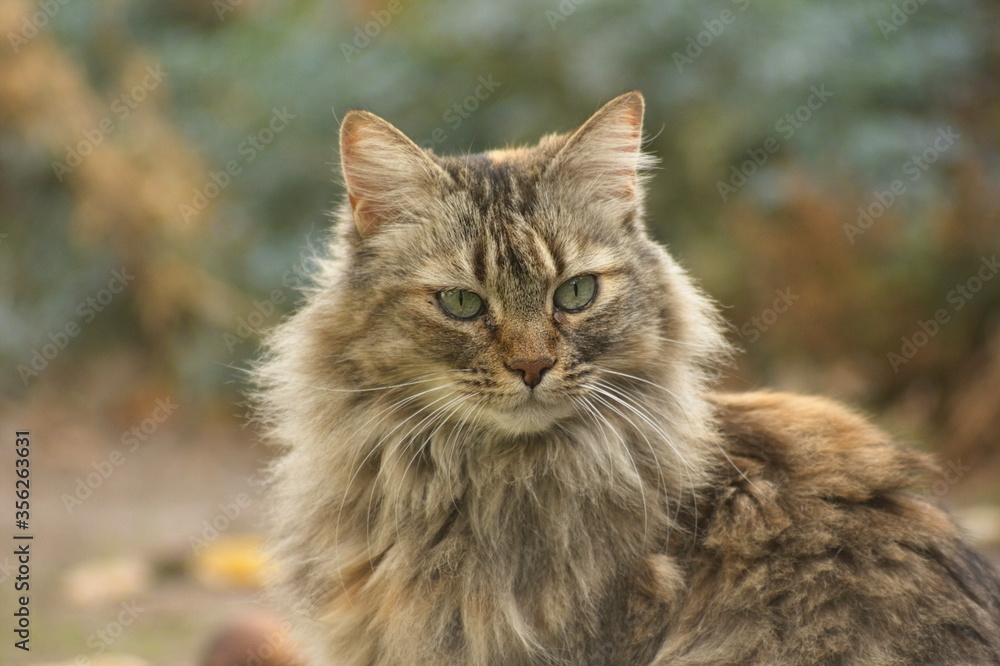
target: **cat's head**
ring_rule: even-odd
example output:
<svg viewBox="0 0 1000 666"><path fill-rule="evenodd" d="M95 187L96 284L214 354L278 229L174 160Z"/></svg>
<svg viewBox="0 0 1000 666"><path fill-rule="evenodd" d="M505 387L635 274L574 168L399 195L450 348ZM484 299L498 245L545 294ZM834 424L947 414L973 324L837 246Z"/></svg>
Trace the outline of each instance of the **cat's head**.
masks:
<svg viewBox="0 0 1000 666"><path fill-rule="evenodd" d="M590 420L598 427L600 414L647 419L652 405L637 403L636 394L654 395L659 403L700 377L725 348L710 307L661 247L648 238L642 219L642 179L651 159L641 152L643 97L636 91L615 98L572 134L547 136L537 146L442 158L417 146L389 123L367 112L353 111L346 116L341 127L341 159L348 200L341 213L339 257L321 287L327 315L319 349L333 349L328 362L318 355L315 371L340 376L357 389L404 386L411 403L440 419L481 424L509 436L541 432L571 419Z"/></svg>

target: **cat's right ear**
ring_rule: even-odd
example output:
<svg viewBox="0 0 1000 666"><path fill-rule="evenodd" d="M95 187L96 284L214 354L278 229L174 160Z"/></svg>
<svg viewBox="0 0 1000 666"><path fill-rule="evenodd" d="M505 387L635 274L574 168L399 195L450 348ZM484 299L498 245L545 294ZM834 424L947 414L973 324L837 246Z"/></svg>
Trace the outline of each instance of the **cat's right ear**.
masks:
<svg viewBox="0 0 1000 666"><path fill-rule="evenodd" d="M408 211L419 210L419 202L451 181L450 176L419 147L392 125L375 115L364 111L351 111L344 118L340 132L340 157L350 208L359 236L365 238L377 233L387 221L406 216Z"/></svg>

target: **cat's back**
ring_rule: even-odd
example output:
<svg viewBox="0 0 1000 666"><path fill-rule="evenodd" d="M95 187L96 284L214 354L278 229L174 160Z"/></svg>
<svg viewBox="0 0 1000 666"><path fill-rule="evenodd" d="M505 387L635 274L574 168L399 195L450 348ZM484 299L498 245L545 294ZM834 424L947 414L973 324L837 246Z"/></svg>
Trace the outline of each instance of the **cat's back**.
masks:
<svg viewBox="0 0 1000 666"><path fill-rule="evenodd" d="M717 482L699 505L696 528L698 547L689 561L691 594L679 606L660 663L683 664L985 664L1000 663L1000 586L992 566L964 543L958 529L947 513L915 489L928 486L936 469L928 456L891 442L882 432L851 411L829 400L778 393L714 394L723 440Z"/></svg>

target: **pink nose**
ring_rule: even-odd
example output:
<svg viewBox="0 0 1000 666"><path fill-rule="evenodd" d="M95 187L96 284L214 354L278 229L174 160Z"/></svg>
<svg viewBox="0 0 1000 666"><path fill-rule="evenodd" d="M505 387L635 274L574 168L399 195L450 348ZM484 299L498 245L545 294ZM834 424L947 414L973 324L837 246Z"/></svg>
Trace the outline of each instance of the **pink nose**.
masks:
<svg viewBox="0 0 1000 666"><path fill-rule="evenodd" d="M554 359L546 357L542 357L534 360L516 360L507 364L508 368L513 371L520 372L526 385L532 388L536 387L541 381L544 373L556 364Z"/></svg>

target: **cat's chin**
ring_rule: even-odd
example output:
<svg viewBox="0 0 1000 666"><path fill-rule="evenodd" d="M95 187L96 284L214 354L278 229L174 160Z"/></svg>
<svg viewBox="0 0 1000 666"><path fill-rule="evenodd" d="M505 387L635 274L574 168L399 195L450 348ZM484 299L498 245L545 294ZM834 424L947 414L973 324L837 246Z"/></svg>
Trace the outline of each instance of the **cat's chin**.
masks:
<svg viewBox="0 0 1000 666"><path fill-rule="evenodd" d="M531 399L517 406L507 409L490 410L487 415L493 427L502 434L509 436L518 436L538 434L550 430L560 421L572 415L572 410L567 407L562 407L544 404L536 400Z"/></svg>

